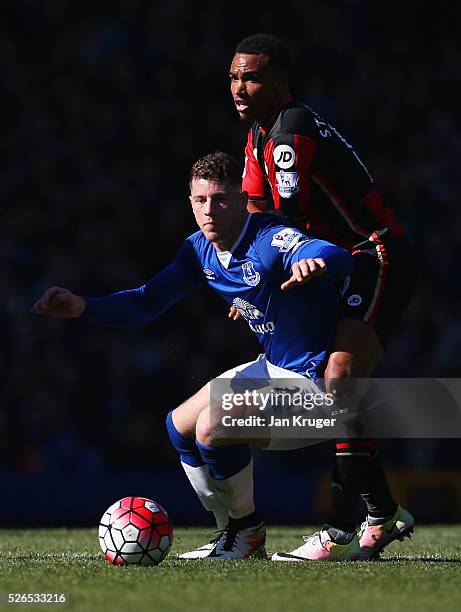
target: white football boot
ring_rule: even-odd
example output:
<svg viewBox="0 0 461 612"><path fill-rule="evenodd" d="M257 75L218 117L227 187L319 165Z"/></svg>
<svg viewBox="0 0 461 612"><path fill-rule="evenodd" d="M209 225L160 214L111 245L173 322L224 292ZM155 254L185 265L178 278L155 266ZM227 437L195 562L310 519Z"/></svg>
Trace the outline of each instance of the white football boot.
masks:
<svg viewBox="0 0 461 612"><path fill-rule="evenodd" d="M204 545L194 550L180 554L178 557L180 559L201 559L207 556L215 547L217 542L220 538L222 532L218 532L217 536Z"/></svg>
<svg viewBox="0 0 461 612"><path fill-rule="evenodd" d="M340 543L333 540L330 531L338 531L326 525L319 531L310 536L303 536L304 544L290 552L282 552L274 553L271 558L274 561L290 562L311 561L323 560L326 561L332 561L353 560L358 559L360 550L357 534L350 534L350 541L344 541L344 543Z"/></svg>
<svg viewBox="0 0 461 612"><path fill-rule="evenodd" d="M177 558L186 560L195 559L218 560L226 560L230 559L239 560L249 558L266 558L265 544L266 532L264 524L260 523L259 525L245 529L236 529L227 527L208 543L192 551L181 554Z"/></svg>
<svg viewBox="0 0 461 612"><path fill-rule="evenodd" d="M221 533L214 547L209 554L201 558L207 560L242 560L248 558L267 558L265 549L266 529L262 522L256 526L243 529L239 529L227 526Z"/></svg>

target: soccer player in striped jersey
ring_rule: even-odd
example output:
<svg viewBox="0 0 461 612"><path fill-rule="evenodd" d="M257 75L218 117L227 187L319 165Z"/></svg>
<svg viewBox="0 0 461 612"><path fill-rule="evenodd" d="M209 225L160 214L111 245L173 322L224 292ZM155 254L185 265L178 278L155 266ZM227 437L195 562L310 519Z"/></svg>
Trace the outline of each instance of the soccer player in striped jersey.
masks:
<svg viewBox="0 0 461 612"><path fill-rule="evenodd" d="M249 194L249 210L254 211L273 210L284 215L297 227L349 250L355 260L355 268L342 295L336 336L325 373L328 390L339 396L346 393L350 377L365 378L372 376L388 343L393 328L408 305L413 291L413 273L410 252L403 228L392 209L384 203L368 170L352 146L334 126L306 105L292 98L289 85L289 56L282 43L271 35L257 34L246 38L238 44L229 71L231 93L240 119L252 122L245 150L245 167L242 189ZM332 481L332 514L318 536L310 540L292 556L314 558L325 549L325 542L346 542L354 537L358 494L362 496L368 507L368 515L360 534L361 558L366 559L377 555L389 542L410 532L414 521L410 514L395 503L386 481L374 440L337 439Z"/></svg>

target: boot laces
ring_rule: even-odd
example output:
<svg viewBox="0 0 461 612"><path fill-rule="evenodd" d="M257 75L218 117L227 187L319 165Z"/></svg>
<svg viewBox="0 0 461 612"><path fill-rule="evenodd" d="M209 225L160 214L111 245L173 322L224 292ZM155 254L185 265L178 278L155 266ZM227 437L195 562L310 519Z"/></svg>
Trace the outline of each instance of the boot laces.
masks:
<svg viewBox="0 0 461 612"><path fill-rule="evenodd" d="M227 526L222 532L222 536L224 540L223 550L228 551L232 551L234 548L238 539L239 531L236 527Z"/></svg>
<svg viewBox="0 0 461 612"><path fill-rule="evenodd" d="M306 544L309 543L313 544L316 538L319 542L323 549L325 547L321 539L321 535L320 531L318 531L310 535L302 535L303 539Z"/></svg>

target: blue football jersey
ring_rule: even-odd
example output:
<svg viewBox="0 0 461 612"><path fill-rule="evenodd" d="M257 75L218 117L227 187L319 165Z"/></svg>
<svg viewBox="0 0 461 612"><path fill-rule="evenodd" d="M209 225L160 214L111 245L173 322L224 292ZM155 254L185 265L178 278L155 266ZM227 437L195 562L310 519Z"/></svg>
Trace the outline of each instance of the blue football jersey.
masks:
<svg viewBox="0 0 461 612"><path fill-rule="evenodd" d="M153 319L194 288L206 283L238 310L257 337L269 361L275 365L314 378L322 374L335 333L338 305L338 291L341 281L352 271L353 259L348 252L325 241L310 237L286 224L279 216L257 213L248 216L239 237L229 251L219 253L200 231L188 237L172 263L141 287L100 298L86 298L85 318L111 325L137 325ZM292 264L304 258L323 258L327 264L327 273L300 286L282 292L280 285L290 278Z"/></svg>

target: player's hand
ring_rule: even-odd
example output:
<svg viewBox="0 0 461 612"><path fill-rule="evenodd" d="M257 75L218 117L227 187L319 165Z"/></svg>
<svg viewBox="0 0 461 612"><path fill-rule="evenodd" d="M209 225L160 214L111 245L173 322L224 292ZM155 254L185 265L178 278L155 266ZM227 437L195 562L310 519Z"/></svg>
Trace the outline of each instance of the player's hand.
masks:
<svg viewBox="0 0 461 612"><path fill-rule="evenodd" d="M232 305L229 311L228 316L228 317L233 319L235 321L240 319L241 317L241 315L237 309L233 306Z"/></svg>
<svg viewBox="0 0 461 612"><path fill-rule="evenodd" d="M32 314L47 315L59 318L77 318L81 316L85 308L85 300L80 296L74 294L65 288L55 287L51 287L44 292L31 309Z"/></svg>
<svg viewBox="0 0 461 612"><path fill-rule="evenodd" d="M312 259L303 259L292 265L292 277L281 285L281 290L287 290L300 285L307 283L311 278L323 275L327 270L326 262L321 258L316 258Z"/></svg>

